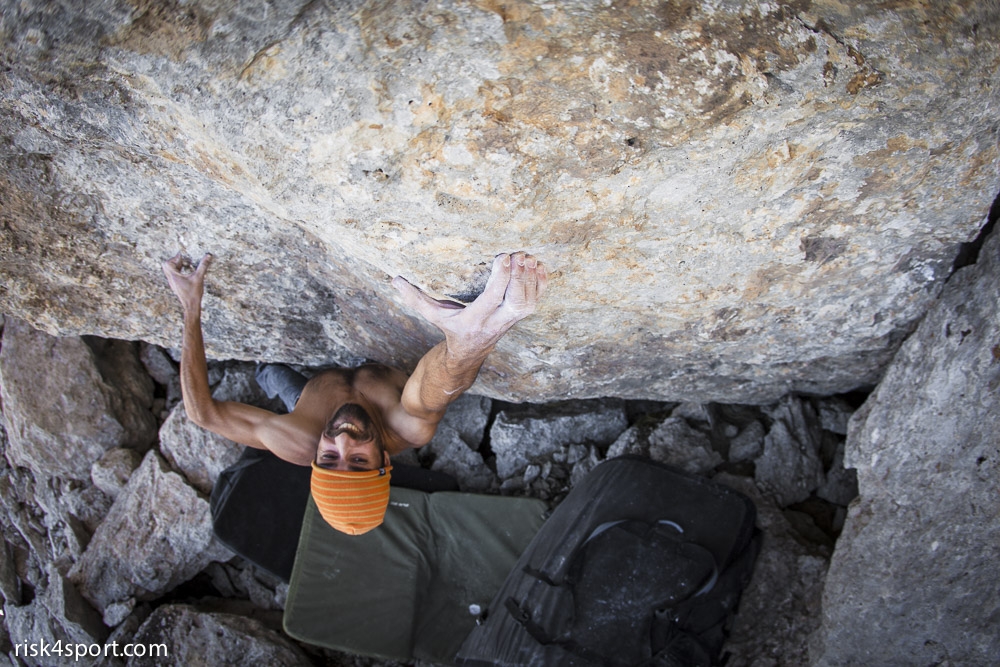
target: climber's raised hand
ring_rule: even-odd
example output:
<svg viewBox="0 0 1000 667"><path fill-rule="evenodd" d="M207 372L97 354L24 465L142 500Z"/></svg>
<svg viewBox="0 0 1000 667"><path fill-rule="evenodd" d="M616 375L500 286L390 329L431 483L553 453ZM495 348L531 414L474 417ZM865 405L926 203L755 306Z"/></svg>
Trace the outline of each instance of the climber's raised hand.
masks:
<svg viewBox="0 0 1000 667"><path fill-rule="evenodd" d="M500 254L494 259L490 277L482 294L467 306L451 301L443 301L432 298L403 278L397 276L393 281L394 287L401 292L407 305L445 333L447 343L452 352L488 351L517 322L533 313L547 283L547 273L544 265L531 255L521 252L511 254Z"/></svg>
<svg viewBox="0 0 1000 667"><path fill-rule="evenodd" d="M210 254L206 254L195 267L188 258L179 251L175 256L163 262L162 266L170 287L179 299L185 312L199 312L203 294L205 274L214 256Z"/></svg>
<svg viewBox="0 0 1000 667"><path fill-rule="evenodd" d="M407 305L445 333L445 339L425 354L404 386L399 406L387 414L388 425L414 447L420 447L431 439L448 405L472 386L482 365L497 342L514 324L532 313L546 287L547 275L545 267L532 256L522 252L498 255L493 262L491 273L483 293L469 305L434 299L401 277L396 277L392 283L401 293Z"/></svg>

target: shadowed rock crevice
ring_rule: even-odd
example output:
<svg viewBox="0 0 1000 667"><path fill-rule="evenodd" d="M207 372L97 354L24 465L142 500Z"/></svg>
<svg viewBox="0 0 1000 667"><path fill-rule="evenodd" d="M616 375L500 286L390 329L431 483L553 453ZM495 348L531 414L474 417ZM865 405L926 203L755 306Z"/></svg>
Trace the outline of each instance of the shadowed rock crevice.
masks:
<svg viewBox="0 0 1000 667"><path fill-rule="evenodd" d="M999 192L991 207L983 225L975 239L966 243L961 244L957 255L952 266L952 275L961 268L974 264L978 261L979 254L988 237L994 232L997 221L1000 217L1000 194Z"/></svg>

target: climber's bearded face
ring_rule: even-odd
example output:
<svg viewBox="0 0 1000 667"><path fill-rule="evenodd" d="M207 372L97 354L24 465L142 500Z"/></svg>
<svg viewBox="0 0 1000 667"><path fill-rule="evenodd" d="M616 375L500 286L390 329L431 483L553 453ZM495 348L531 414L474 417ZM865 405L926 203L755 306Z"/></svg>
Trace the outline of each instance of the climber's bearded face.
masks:
<svg viewBox="0 0 1000 667"><path fill-rule="evenodd" d="M356 403L347 403L337 410L327 423L317 447L316 465L324 469L356 471L374 470L389 465L389 458L371 417L363 407Z"/></svg>

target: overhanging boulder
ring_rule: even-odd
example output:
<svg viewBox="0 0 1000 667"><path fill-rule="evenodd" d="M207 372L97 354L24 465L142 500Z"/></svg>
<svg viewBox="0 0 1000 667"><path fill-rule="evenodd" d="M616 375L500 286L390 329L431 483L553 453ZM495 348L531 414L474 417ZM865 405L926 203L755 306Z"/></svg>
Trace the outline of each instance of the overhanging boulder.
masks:
<svg viewBox="0 0 1000 667"><path fill-rule="evenodd" d="M499 398L536 401L602 396L768 403L791 391L830 394L873 383L946 279L959 245L975 237L997 189L996 84L1000 22L995 3L752 3L444 2L156 3L93 2L51 3L28 0L3 13L0 84L1 309L54 333L91 333L176 346L181 317L158 266L178 249L219 256L208 278L205 325L210 356L321 364L369 358L410 369L439 334L404 308L387 280L398 273L438 293L474 295L495 252L526 249L541 257L551 269L550 291L539 312L512 331L489 361L476 390Z"/></svg>

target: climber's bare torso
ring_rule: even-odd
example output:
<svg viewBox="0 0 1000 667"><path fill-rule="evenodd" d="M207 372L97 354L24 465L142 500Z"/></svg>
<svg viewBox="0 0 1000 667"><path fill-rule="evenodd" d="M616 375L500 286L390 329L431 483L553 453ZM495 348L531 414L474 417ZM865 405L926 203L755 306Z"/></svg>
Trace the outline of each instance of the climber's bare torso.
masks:
<svg viewBox="0 0 1000 667"><path fill-rule="evenodd" d="M332 369L324 371L311 378L305 386L293 412L275 417L277 423L275 431L276 439L261 444L285 460L302 465L309 465L317 455L317 443L330 417L346 404L353 403L364 405L374 419L380 420L384 426L382 433L385 450L390 456L421 444L408 441L393 428L393 416L401 402L402 392L408 377L405 373L379 364L370 364L354 369Z"/></svg>

